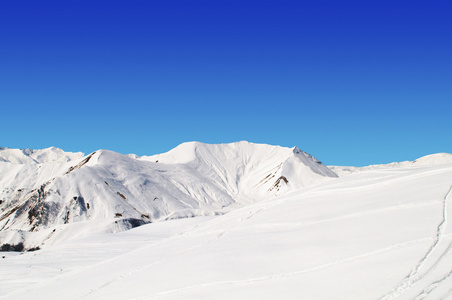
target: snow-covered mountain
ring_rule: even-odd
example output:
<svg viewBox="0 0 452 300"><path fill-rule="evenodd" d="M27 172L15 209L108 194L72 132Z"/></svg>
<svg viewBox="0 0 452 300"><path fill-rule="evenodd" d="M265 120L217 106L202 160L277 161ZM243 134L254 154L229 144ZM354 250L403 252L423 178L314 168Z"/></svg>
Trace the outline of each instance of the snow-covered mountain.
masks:
<svg viewBox="0 0 452 300"><path fill-rule="evenodd" d="M205 144L197 142L185 143L166 153L148 157L142 157L143 160L152 161L168 164L184 164L201 173L206 177L224 187L233 195L253 201L267 196L319 183L330 177L338 176L314 157L296 147L292 148L287 148L262 144L255 144L243 141L238 143L224 144Z"/></svg>
<svg viewBox="0 0 452 300"><path fill-rule="evenodd" d="M56 164L68 162L83 157L83 153L79 152L75 153L68 152L64 152L63 150L53 147L48 148L39 150L25 149L16 149L4 148L0 147L0 162L8 162L14 164Z"/></svg>
<svg viewBox="0 0 452 300"><path fill-rule="evenodd" d="M63 174L45 188L60 189L60 194L80 192L90 217L83 221L70 220L68 224L38 230L30 234L39 234L53 228L58 229L42 250L34 252L3 252L0 257L0 299L137 299L348 299L353 300L370 299L437 300L452 299L452 164L446 154L436 154L415 161L353 169L348 175L333 179L320 177L318 184L299 189L274 196L275 190L267 191L280 176L287 176L288 187L294 180L283 164L301 167L298 150L251 144L207 145L189 142L163 155L142 158L125 156L106 151L98 151L86 161L89 156L75 160L69 165L80 168L60 167ZM254 195L262 200L239 207L228 213L202 217L177 219L149 224L115 234L106 232L93 234L93 227L98 226L100 232L116 221L121 222L121 217L111 218L126 202L135 205L132 187L140 186L142 178L156 179L162 175L158 182L164 184L159 192L176 191L171 184L184 179L177 187L186 187L193 197L202 195L195 183L205 179L205 189L221 188L224 196L234 200L231 205L238 206ZM269 183L252 188L264 171L272 167L271 159L281 167ZM237 185L232 184L233 165L242 165L242 147L253 148L256 156L244 159ZM228 159L224 164L213 161L221 154L209 155L221 148ZM112 210L103 218L92 210L94 206ZM103 197L121 205L117 208L102 207ZM217 204L194 199L206 211ZM100 196L95 202L89 197L88 191ZM71 210L70 216L81 215L77 210ZM148 175L149 169L158 175ZM154 185L150 183L145 185L151 189ZM116 191L128 198L124 200Z"/></svg>
<svg viewBox="0 0 452 300"><path fill-rule="evenodd" d="M56 148L37 150L0 149L0 244L25 244L25 248L40 247L44 244L66 239L71 235L87 232L118 232L151 222L188 217L223 214L234 208L316 184L336 178L336 174L312 156L295 147L289 148L244 142L228 144L210 145L197 142L185 143L166 153L152 156L138 157L134 155L122 155L108 150L100 150L85 156L80 153L68 153Z"/></svg>

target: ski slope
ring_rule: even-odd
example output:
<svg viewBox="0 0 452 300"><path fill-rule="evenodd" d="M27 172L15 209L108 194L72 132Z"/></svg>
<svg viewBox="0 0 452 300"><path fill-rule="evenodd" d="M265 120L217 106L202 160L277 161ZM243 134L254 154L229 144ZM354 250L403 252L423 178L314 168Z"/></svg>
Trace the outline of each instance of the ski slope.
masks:
<svg viewBox="0 0 452 300"><path fill-rule="evenodd" d="M120 233L96 233L65 240L36 252L16 253L4 253L5 258L0 259L0 299L271 299L452 299L452 164L438 154L420 162L358 169L345 176L288 192L277 197L271 196L221 215L172 220L149 224ZM75 230L78 224L70 224Z"/></svg>

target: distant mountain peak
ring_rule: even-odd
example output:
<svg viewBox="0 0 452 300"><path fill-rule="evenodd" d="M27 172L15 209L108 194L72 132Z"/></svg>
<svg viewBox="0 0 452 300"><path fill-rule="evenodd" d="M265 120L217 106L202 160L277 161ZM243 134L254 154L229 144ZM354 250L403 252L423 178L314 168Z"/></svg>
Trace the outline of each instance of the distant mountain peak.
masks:
<svg viewBox="0 0 452 300"><path fill-rule="evenodd" d="M35 150L28 148L24 149L2 148L0 150L0 160L6 162L18 164L39 164L54 163L65 162L78 159L84 156L84 154L80 152L75 153L71 152L66 152L61 149L53 147L48 148Z"/></svg>

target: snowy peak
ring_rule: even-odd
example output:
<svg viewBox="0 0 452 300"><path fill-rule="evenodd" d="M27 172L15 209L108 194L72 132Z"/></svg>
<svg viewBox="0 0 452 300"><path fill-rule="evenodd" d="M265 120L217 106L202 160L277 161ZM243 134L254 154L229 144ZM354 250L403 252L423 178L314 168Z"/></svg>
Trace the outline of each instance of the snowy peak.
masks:
<svg viewBox="0 0 452 300"><path fill-rule="evenodd" d="M320 175L328 177L338 177L338 175L331 170L322 163L317 159L311 155L301 150L297 147L294 147L293 150L294 155L303 162L303 164L310 167L312 171Z"/></svg>
<svg viewBox="0 0 452 300"><path fill-rule="evenodd" d="M0 148L0 162L7 162L15 164L33 164L56 163L63 163L78 159L84 156L84 154L80 152L74 153L69 152L65 152L61 149L53 147L39 150L24 149L20 149Z"/></svg>
<svg viewBox="0 0 452 300"><path fill-rule="evenodd" d="M283 149L287 152L288 148L263 144L257 144L244 141L221 144L209 144L198 142L189 142L183 143L171 150L165 153L152 156L143 156L142 159L153 161L157 161L161 163L167 163L172 164L205 161L209 160L209 157L222 157L230 159L248 161L250 157L260 153L261 152L265 152L270 153L275 151L275 149Z"/></svg>
<svg viewBox="0 0 452 300"><path fill-rule="evenodd" d="M319 183L329 178L338 176L314 157L296 147L290 148L241 141L227 144L206 144L198 142L191 142L182 144L167 153L140 158L144 160L166 164L185 164L197 170L215 182L227 188L229 194L244 198L255 199L280 194L286 191L300 188L310 185Z"/></svg>
<svg viewBox="0 0 452 300"><path fill-rule="evenodd" d="M31 152L30 156L40 164L45 163L63 163L76 160L81 158L85 155L80 152L74 153L70 152L66 152L61 149L52 147L46 149L40 150L36 150Z"/></svg>

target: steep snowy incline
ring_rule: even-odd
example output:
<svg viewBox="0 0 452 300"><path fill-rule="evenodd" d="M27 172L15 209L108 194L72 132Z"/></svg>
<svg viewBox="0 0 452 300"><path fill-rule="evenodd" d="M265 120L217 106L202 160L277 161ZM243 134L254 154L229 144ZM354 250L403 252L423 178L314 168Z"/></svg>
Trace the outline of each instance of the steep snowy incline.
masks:
<svg viewBox="0 0 452 300"><path fill-rule="evenodd" d="M0 148L0 220L4 212L10 210L18 205L25 197L38 191L40 188L56 178L63 175L73 166L78 164L84 160L82 153L75 153L65 152L54 147L41 150L33 150L27 149L23 150L4 148Z"/></svg>
<svg viewBox="0 0 452 300"><path fill-rule="evenodd" d="M62 243L55 247L21 255L6 254L6 258L0 261L0 287L2 300L15 299L139 299L346 299L354 300L369 299L452 299L452 228L450 224L452 193L452 164L371 170L357 173L278 197L261 201L220 216L179 220L150 224L116 235L97 235Z"/></svg>
<svg viewBox="0 0 452 300"><path fill-rule="evenodd" d="M22 163L1 162L0 167L2 190L0 208L0 244L25 244L27 249L58 241L68 236L65 232L66 225L90 222L104 224L93 226L92 231L116 232L132 228L146 223L178 218L223 214L234 208L304 187L320 183L337 176L313 157L297 148L290 149L281 147L240 142L231 144L211 145L199 143L186 143L165 154L141 158L130 155L122 155L108 150L100 150L84 157L74 154L56 156L46 155L38 151L16 151L16 160L10 154L7 159ZM21 154L34 159L25 163ZM54 149L50 149L51 153L60 153Z"/></svg>
<svg viewBox="0 0 452 300"><path fill-rule="evenodd" d="M117 232L147 223L169 218L188 217L224 213L223 209L236 201L218 187L207 182L197 174L187 170L182 166L176 167L141 161L110 151L100 150L86 157L76 165L68 166L62 174L49 180L13 202L6 200L0 216L0 241L11 244L24 243L28 249L41 245L49 239L58 239L58 235L62 235L66 224L85 222L93 222L93 227L98 227L95 223L99 221L109 221L101 228L92 228L93 231Z"/></svg>

